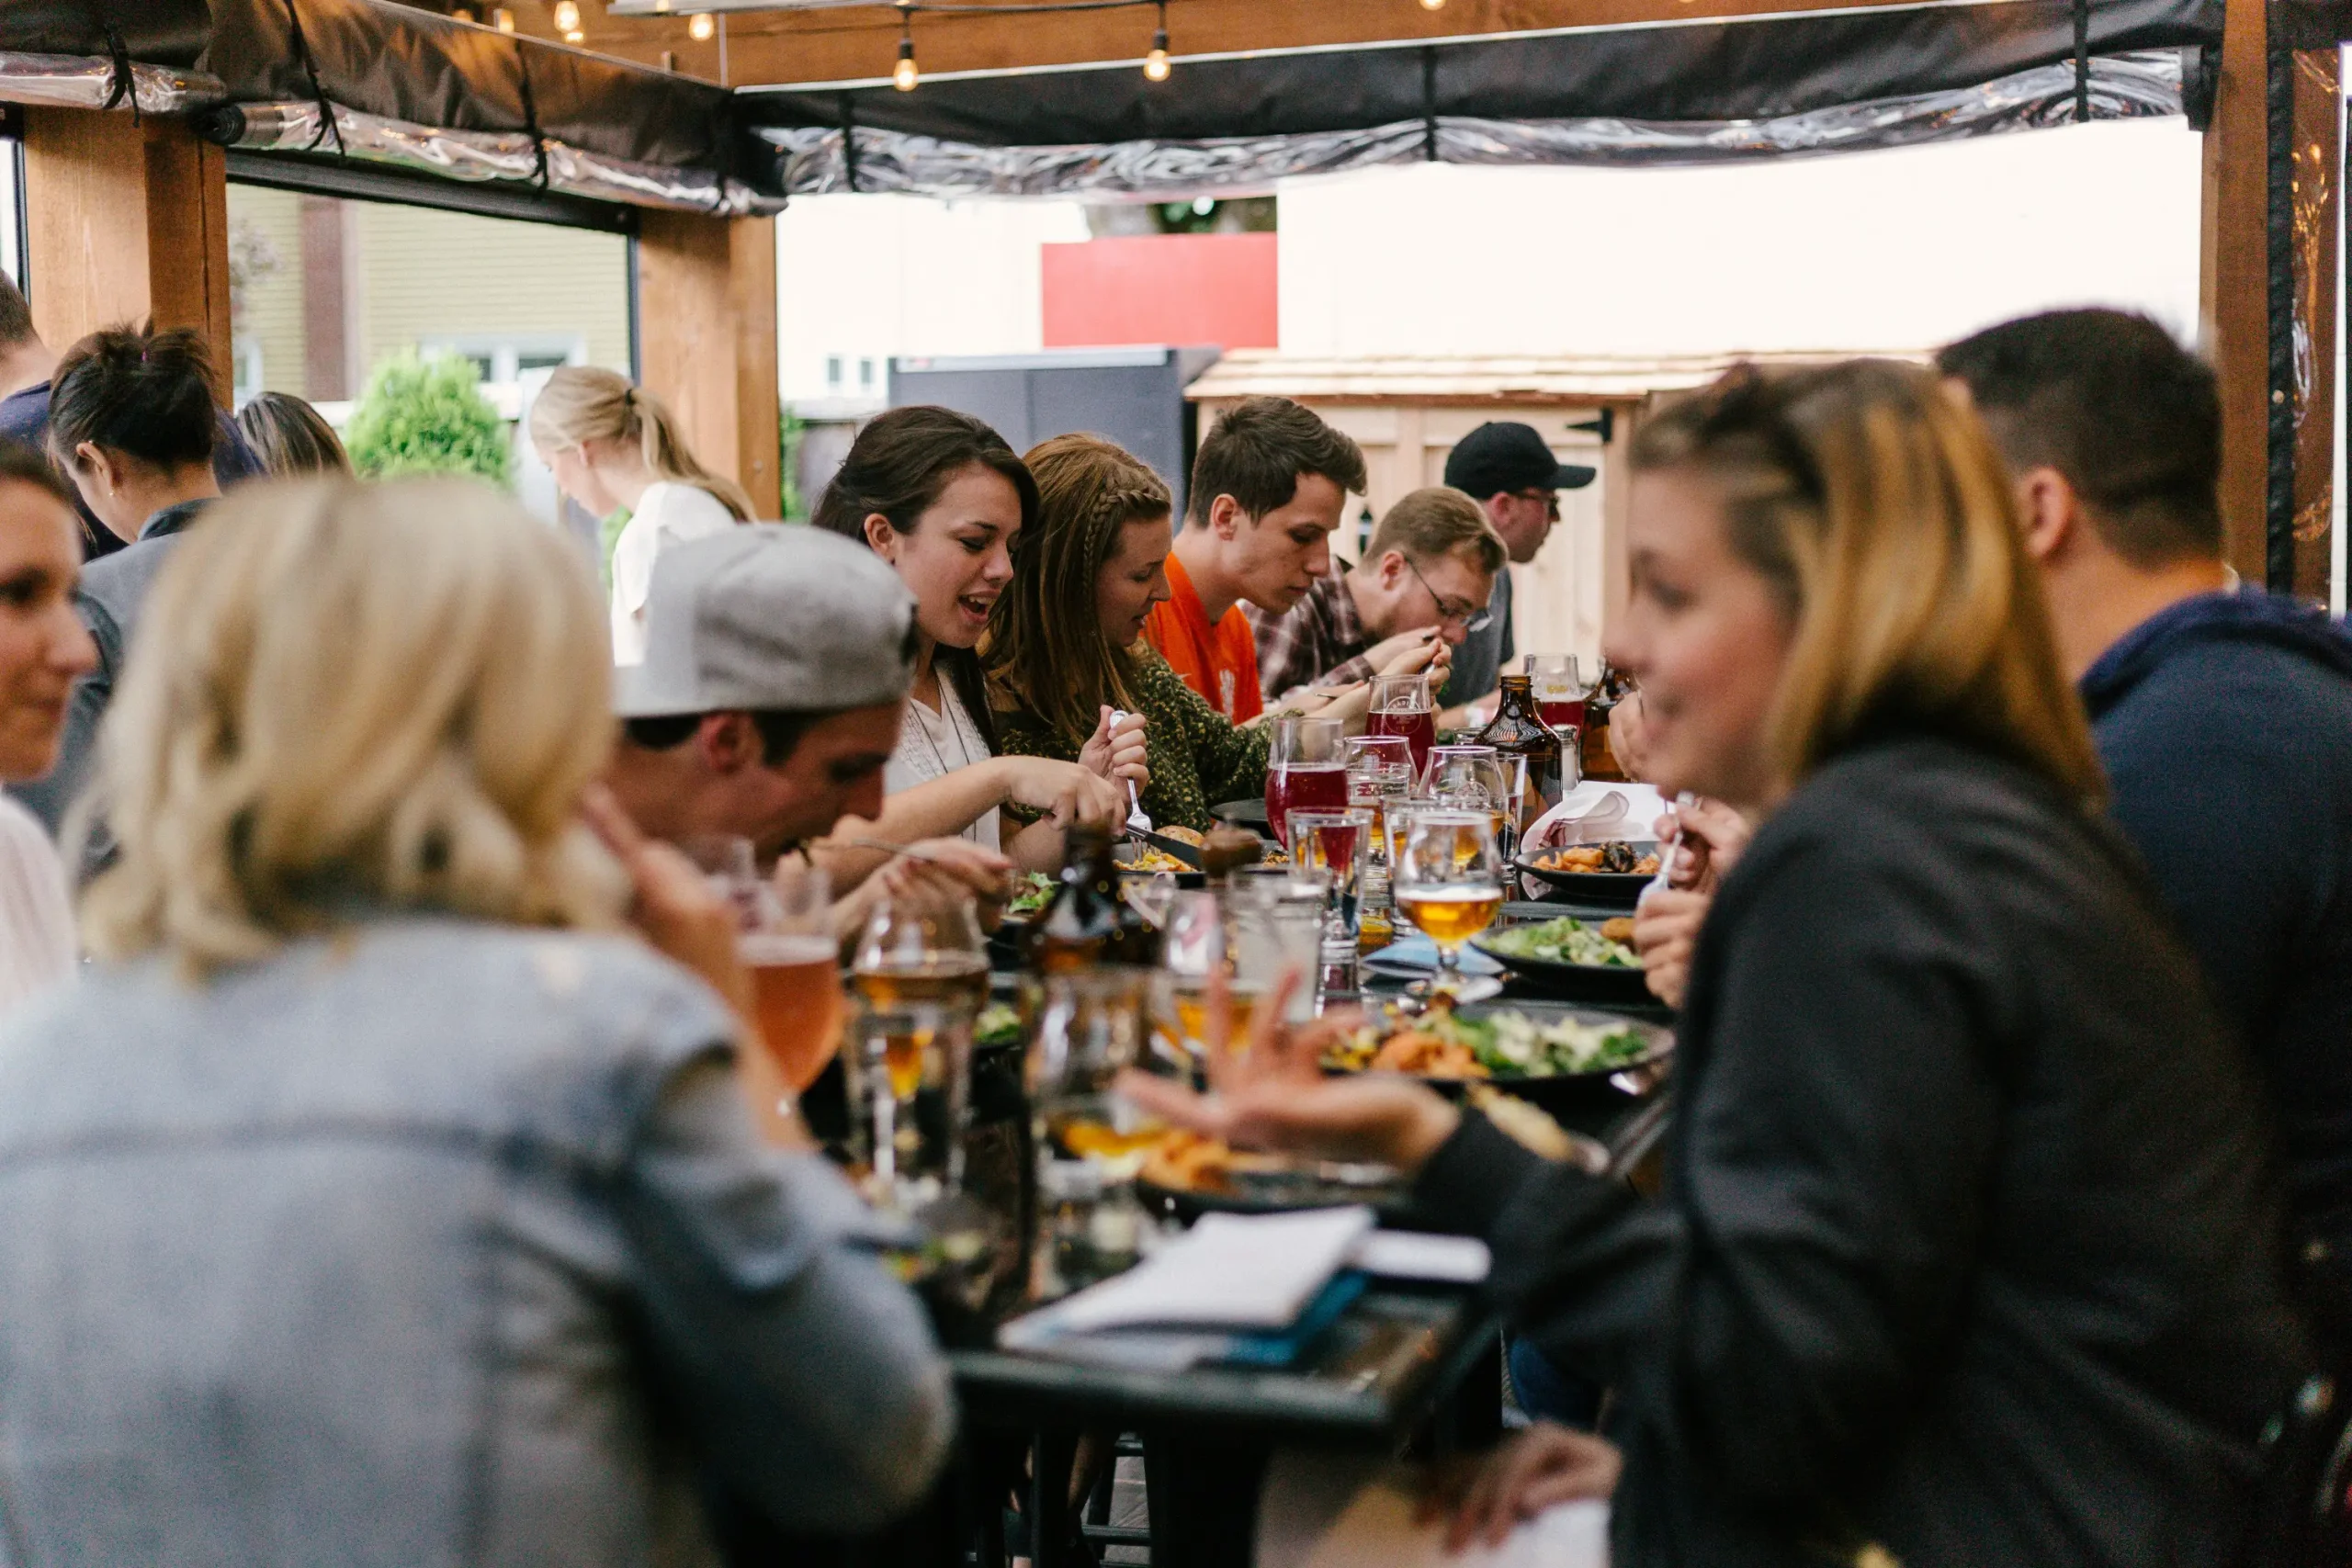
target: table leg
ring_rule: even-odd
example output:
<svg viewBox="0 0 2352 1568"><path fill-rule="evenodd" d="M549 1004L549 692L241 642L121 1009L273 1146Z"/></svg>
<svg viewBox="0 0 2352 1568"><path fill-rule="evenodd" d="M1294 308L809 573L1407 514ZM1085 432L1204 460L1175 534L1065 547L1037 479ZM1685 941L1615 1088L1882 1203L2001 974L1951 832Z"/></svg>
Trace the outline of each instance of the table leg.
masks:
<svg viewBox="0 0 2352 1568"><path fill-rule="evenodd" d="M1041 1430L1035 1434L1031 1453L1032 1464L1026 1520L1032 1568L1068 1568L1074 1562L1070 1544L1078 1534L1069 1491L1080 1435L1074 1431Z"/></svg>
<svg viewBox="0 0 2352 1568"><path fill-rule="evenodd" d="M1153 1568L1231 1568L1252 1562L1260 1495L1269 1455L1268 1449L1228 1434L1207 1438L1193 1434L1145 1433L1144 1449Z"/></svg>

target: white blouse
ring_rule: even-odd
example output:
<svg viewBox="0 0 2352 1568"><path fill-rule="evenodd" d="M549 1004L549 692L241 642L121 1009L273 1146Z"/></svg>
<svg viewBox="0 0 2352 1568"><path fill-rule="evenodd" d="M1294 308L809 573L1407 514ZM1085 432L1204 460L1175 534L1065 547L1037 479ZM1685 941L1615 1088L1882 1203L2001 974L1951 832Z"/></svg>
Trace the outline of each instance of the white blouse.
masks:
<svg viewBox="0 0 2352 1568"><path fill-rule="evenodd" d="M664 481L649 486L616 541L612 558L611 630L616 665L641 664L646 654L645 607L655 559L666 548L723 531L739 521L712 493L695 485Z"/></svg>
<svg viewBox="0 0 2352 1568"><path fill-rule="evenodd" d="M38 818L13 798L0 796L0 1017L14 1011L28 998L74 976L78 947L64 869L56 849Z"/></svg>
<svg viewBox="0 0 2352 1568"><path fill-rule="evenodd" d="M899 741L885 773L885 795L898 793L992 757L986 740L956 694L954 684L943 676L939 682L942 708L934 711L910 695L904 707ZM964 830L961 836L992 850L1000 849L999 811L992 807Z"/></svg>

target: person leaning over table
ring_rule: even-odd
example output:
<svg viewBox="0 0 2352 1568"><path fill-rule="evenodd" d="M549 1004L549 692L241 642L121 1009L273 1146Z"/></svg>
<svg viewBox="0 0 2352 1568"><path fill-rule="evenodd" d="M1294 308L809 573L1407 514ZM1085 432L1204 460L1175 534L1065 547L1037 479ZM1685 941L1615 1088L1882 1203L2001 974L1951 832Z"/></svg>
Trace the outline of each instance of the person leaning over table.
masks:
<svg viewBox="0 0 2352 1568"><path fill-rule="evenodd" d="M1975 420L1922 367L1860 360L1768 379L1746 368L1646 422L1630 451L1630 599L1609 651L1644 687L1655 782L1763 813L1702 933L1678 1033L1677 1107L1657 1199L1536 1157L1484 1118L1399 1077L1323 1077L1317 1037L1216 1054L1216 1094L1131 1078L1125 1092L1147 1110L1232 1142L1385 1161L1409 1171L1427 1217L1488 1241L1498 1295L1551 1358L1612 1388L1624 1466L1612 1506L1612 1561L1624 1566L1896 1561L1909 1568L2234 1562L2251 1514L2264 1425L2295 1386L2308 1352L2285 1298L2284 1231L2257 1089L2127 848L2102 820L2098 756L2066 683L1997 457ZM1506 1454L1471 1523L1500 1527L1580 1464L1607 1482L1593 1439L1538 1427Z"/></svg>
<svg viewBox="0 0 2352 1568"><path fill-rule="evenodd" d="M227 502L165 569L106 734L99 787L120 833L120 859L88 888L82 914L96 968L0 1028L0 1487L12 1556L32 1563L560 1562L575 1568L711 1560L694 1472L704 1465L788 1527L841 1532L876 1529L924 1494L951 1432L950 1385L920 1304L855 1243L867 1213L777 1106L782 1084L752 1039L732 912L675 852L643 840L593 786L606 760L610 672L602 598L576 550L512 503L469 481L257 486Z"/></svg>
<svg viewBox="0 0 2352 1568"><path fill-rule="evenodd" d="M125 547L84 570L74 604L97 645L98 664L74 686L57 762L47 777L9 788L54 834L88 781L99 728L153 578L205 509L220 497L214 457L220 416L214 397L217 378L203 337L191 330L124 329L96 333L69 349L46 387L49 456L75 486L87 508Z"/></svg>
<svg viewBox="0 0 2352 1568"><path fill-rule="evenodd" d="M1372 533L1359 563L1343 569L1335 562L1288 612L1276 615L1250 605L1245 611L1257 643L1261 690L1283 696L1303 688L1338 688L1382 675L1430 673L1433 694L1442 686L1454 650L1474 626L1483 626L1494 576L1505 567L1504 547L1469 497L1442 486L1412 491L1390 507Z"/></svg>
<svg viewBox="0 0 2352 1568"><path fill-rule="evenodd" d="M886 801L878 819L850 824L843 833L895 843L960 834L1032 871L1059 867L1063 827L1075 820L1103 824L1125 820L1127 782L1148 783L1140 724L1098 725L1076 762L999 754L976 647L1014 571L1012 546L1036 514L1036 487L1027 469L997 433L978 418L943 408L918 405L888 411L864 427L816 508L814 525L861 543L890 565L915 597L918 635L914 680L895 750L886 772ZM837 877L855 880L879 863L883 852L842 845L828 855ZM1010 805L1039 818L1012 835L1001 833L998 810Z"/></svg>
<svg viewBox="0 0 2352 1568"><path fill-rule="evenodd" d="M1346 494L1366 489L1365 461L1356 443L1292 399L1260 397L1243 400L1221 414L1199 446L1191 479L1186 524L1176 535L1166 566L1170 595L1148 615L1145 635L1184 682L1230 722L1246 725L1264 714L1256 643L1240 606L1245 603L1279 615L1299 602L1330 566L1329 539L1340 524ZM1327 712L1328 698L1295 700L1291 711Z"/></svg>
<svg viewBox="0 0 2352 1568"><path fill-rule="evenodd" d="M893 572L864 547L820 529L754 524L673 547L655 561L643 616L647 658L616 672L616 708L622 729L605 779L621 807L642 831L675 844L707 834L746 838L763 864L830 832L843 818L875 818L882 810L884 770L896 746L915 654L913 600ZM845 936L861 926L877 896L919 888L1001 893L1010 867L1001 855L959 838L921 842L925 858L899 857L858 886L836 886L835 923Z"/></svg>
<svg viewBox="0 0 2352 1568"><path fill-rule="evenodd" d="M1085 739L1115 709L1142 717L1149 775L1139 800L1157 826L1208 830L1213 803L1263 794L1270 731L1263 726L1235 727L1185 684L1141 636L1144 621L1169 592L1165 566L1170 547L1171 493L1144 462L1105 439L1073 434L1034 447L1024 458L1041 496L1036 522L1019 540L1013 581L981 647L1000 741L1007 751L1075 760Z"/></svg>

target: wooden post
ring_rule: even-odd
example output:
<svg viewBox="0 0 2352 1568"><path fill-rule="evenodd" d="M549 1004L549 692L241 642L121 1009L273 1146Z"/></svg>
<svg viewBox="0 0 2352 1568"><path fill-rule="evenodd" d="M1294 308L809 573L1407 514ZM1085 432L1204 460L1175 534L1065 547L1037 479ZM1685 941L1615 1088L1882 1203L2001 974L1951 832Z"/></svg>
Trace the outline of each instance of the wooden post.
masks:
<svg viewBox="0 0 2352 1568"><path fill-rule="evenodd" d="M2204 141L2200 295L2207 349L2220 378L2223 434L2221 502L2229 560L2247 581L2259 585L2267 581L2270 396L2267 238L2268 169L2266 7L2263 0L2238 0L2226 7L2217 97Z"/></svg>
<svg viewBox="0 0 2352 1568"><path fill-rule="evenodd" d="M35 326L49 346L61 351L93 330L151 319L158 328L192 327L208 337L226 398L232 347L225 162L221 149L200 140L178 121L151 117L138 122L127 112L32 107L26 109L25 158L29 238L27 272Z"/></svg>
<svg viewBox="0 0 2352 1568"><path fill-rule="evenodd" d="M775 235L773 220L725 220L670 211L647 211L639 238L640 361L644 384L672 407L695 454L707 466L732 474L751 494L759 517L773 518L780 514L780 413L777 369Z"/></svg>

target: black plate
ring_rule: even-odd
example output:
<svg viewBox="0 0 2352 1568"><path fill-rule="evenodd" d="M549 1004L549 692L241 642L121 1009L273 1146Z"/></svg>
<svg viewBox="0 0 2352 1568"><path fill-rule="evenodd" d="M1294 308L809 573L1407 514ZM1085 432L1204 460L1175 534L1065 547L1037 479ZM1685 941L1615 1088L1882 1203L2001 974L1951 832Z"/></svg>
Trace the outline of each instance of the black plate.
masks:
<svg viewBox="0 0 2352 1568"><path fill-rule="evenodd" d="M1671 1031L1657 1022L1541 999L1504 998L1464 1006L1458 1011L1467 1020L1513 1010L1542 1021L1566 1017L1584 1022L1621 1026L1644 1034L1652 1043L1649 1053L1635 1063L1586 1073L1533 1077L1499 1076L1476 1080L1423 1077L1419 1080L1449 1098L1462 1099L1471 1082L1482 1082L1498 1090L1522 1099L1563 1120L1602 1102L1626 1103L1662 1079L1675 1046Z"/></svg>
<svg viewBox="0 0 2352 1568"><path fill-rule="evenodd" d="M1259 831L1262 836L1270 831L1268 813L1263 797L1226 802L1212 807L1213 815L1227 823Z"/></svg>
<svg viewBox="0 0 2352 1568"><path fill-rule="evenodd" d="M1618 1004L1638 1004L1652 1001L1642 969L1635 967L1580 964L1510 955L1488 946L1482 938L1473 938L1470 945L1502 965L1519 981L1534 989L1560 997ZM1587 924L1599 926L1600 920L1587 920Z"/></svg>
<svg viewBox="0 0 2352 1568"><path fill-rule="evenodd" d="M1411 1214L1410 1181L1399 1175L1382 1181L1361 1182L1322 1178L1309 1169L1246 1179L1232 1190L1219 1191L1165 1187L1138 1177L1135 1184L1136 1196L1152 1213L1170 1215L1188 1225L1204 1213L1265 1214L1369 1203L1385 1223L1405 1220Z"/></svg>
<svg viewBox="0 0 2352 1568"><path fill-rule="evenodd" d="M1513 865L1529 878L1568 897L1604 907L1624 909L1634 908L1642 891L1654 878L1653 874L1563 872L1545 869L1522 857L1514 857ZM1627 840L1644 854L1657 852L1657 843L1645 840Z"/></svg>

